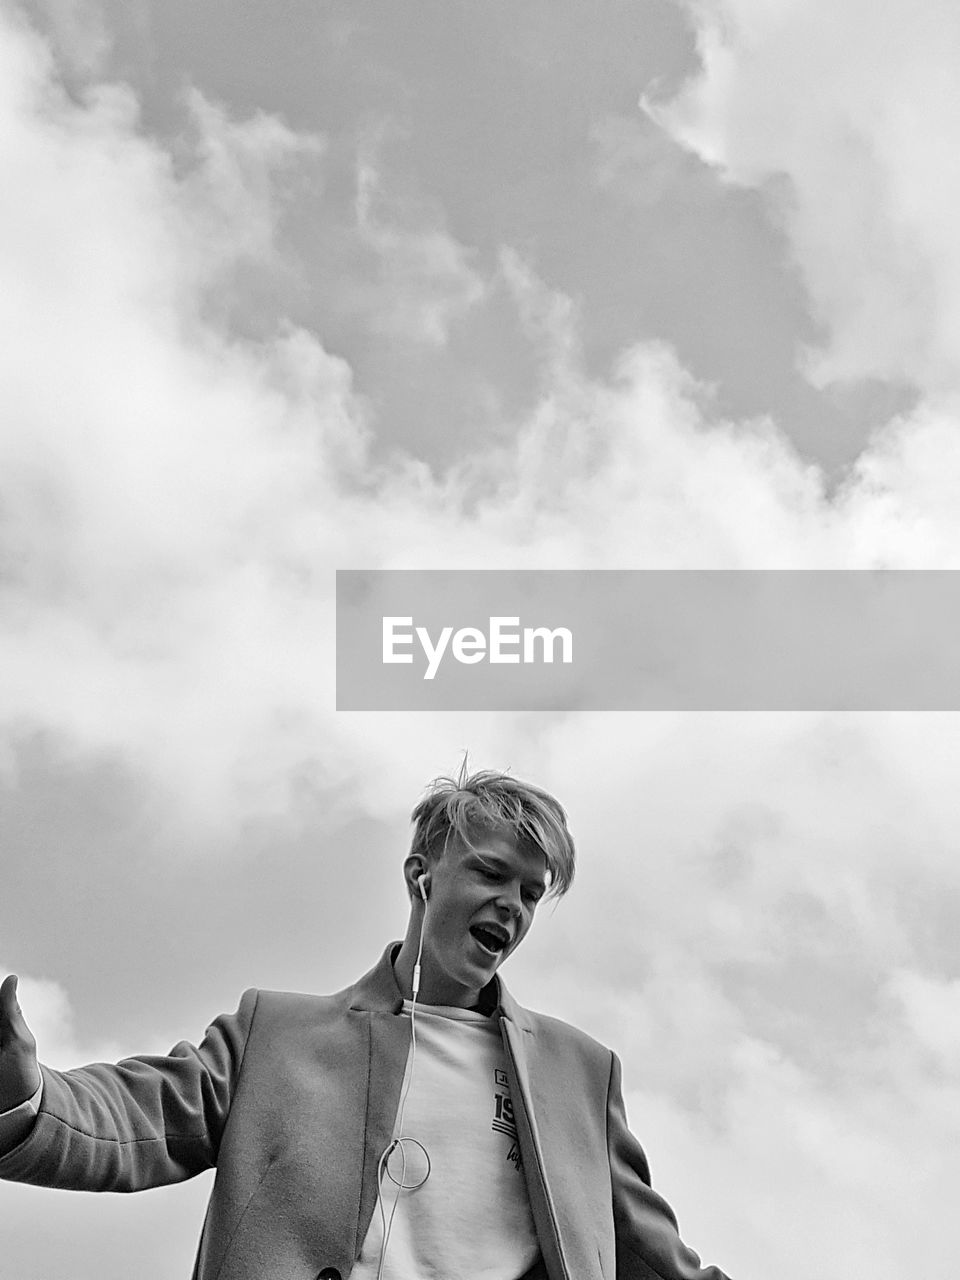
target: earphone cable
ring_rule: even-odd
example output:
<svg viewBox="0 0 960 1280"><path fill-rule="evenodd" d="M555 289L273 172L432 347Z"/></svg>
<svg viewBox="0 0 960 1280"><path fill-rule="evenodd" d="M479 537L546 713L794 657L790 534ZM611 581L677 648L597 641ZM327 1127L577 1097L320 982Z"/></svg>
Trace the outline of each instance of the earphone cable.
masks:
<svg viewBox="0 0 960 1280"><path fill-rule="evenodd" d="M378 1201L383 1232L383 1238L377 1275L377 1280L382 1280L387 1246L401 1195L405 1189L416 1189L424 1183L429 1173L429 1156L421 1146L428 1163L427 1173L415 1187L407 1188L405 1179L406 1165L403 1126L405 1109L414 1074L416 1059L416 1035L415 1018L420 980L426 911L424 910L419 939L418 951L413 974L411 1011L411 1043L410 1066L400 1103L397 1125L397 1135L382 1154L378 1163ZM401 1173L400 1180L388 1220L383 1202L383 1175L390 1172L387 1167L391 1153L399 1147L401 1158Z"/></svg>

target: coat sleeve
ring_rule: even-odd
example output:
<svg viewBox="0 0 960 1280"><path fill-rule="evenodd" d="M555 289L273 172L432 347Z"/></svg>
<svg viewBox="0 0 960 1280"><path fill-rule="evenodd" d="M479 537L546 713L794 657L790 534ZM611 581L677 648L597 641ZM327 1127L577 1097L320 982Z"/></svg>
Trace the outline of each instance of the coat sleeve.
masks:
<svg viewBox="0 0 960 1280"><path fill-rule="evenodd" d="M220 1016L209 1026L199 1046L180 1041L166 1056L131 1057L114 1064L94 1064L62 1073L42 1065L43 1095L38 1116L23 1140L0 1158L0 1178L62 1189L127 1192L182 1181L216 1164L220 1141L230 1111L257 1002L257 991L245 992L236 1013Z"/></svg>
<svg viewBox="0 0 960 1280"><path fill-rule="evenodd" d="M714 1266L702 1266L698 1255L681 1241L674 1213L664 1199L652 1189L647 1159L640 1144L628 1128L621 1087L621 1065L613 1053L607 1103L607 1133L612 1185L614 1221L616 1240L616 1280L729 1280L725 1273Z"/></svg>

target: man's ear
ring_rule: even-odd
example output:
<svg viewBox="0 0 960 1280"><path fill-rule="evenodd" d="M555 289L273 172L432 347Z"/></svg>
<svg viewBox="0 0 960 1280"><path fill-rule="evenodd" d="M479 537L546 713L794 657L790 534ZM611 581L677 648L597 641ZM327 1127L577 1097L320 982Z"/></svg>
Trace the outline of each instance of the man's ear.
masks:
<svg viewBox="0 0 960 1280"><path fill-rule="evenodd" d="M416 901L422 901L421 890L417 882L420 877L426 875L429 886L429 870L426 862L422 855L416 854L409 854L404 863L404 876L409 896Z"/></svg>

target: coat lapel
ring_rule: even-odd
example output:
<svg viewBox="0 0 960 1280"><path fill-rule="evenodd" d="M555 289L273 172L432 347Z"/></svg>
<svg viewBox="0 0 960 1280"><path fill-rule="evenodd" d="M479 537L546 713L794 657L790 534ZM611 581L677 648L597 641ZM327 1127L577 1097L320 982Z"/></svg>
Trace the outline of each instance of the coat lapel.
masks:
<svg viewBox="0 0 960 1280"><path fill-rule="evenodd" d="M381 1155L392 1140L410 1040L409 1020L390 1013L373 1012L368 1014L370 1050L362 1184L358 1224L357 1253L367 1233L376 1204L378 1191L377 1169Z"/></svg>
<svg viewBox="0 0 960 1280"><path fill-rule="evenodd" d="M570 1280L560 1236L559 1219L547 1177L539 1128L538 1107L530 1077L537 1078L537 1041L532 1020L527 1012L512 999L502 982L498 979L500 994L500 1024L506 1057L525 1177L534 1222L550 1280Z"/></svg>
<svg viewBox="0 0 960 1280"><path fill-rule="evenodd" d="M391 942L376 966L354 986L350 1006L353 1016L362 1018L366 1025L366 1073L367 1081L363 1163L355 1251L357 1257L370 1224L377 1201L378 1189L377 1167L382 1153L392 1140L410 1039L409 1021L398 1015L402 1012L403 998L395 979L391 957L400 944Z"/></svg>
<svg viewBox="0 0 960 1280"><path fill-rule="evenodd" d="M527 1064L526 1042L528 1035L507 1019L501 1017L501 1028L506 1054L519 1141L531 1210L545 1263L551 1280L570 1280L565 1264L560 1239L557 1215L547 1180Z"/></svg>

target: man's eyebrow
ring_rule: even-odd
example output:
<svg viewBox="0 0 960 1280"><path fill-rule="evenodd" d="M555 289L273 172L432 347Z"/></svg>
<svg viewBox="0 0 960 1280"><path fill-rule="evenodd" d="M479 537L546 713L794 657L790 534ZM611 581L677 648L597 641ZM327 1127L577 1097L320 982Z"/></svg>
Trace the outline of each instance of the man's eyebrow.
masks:
<svg viewBox="0 0 960 1280"><path fill-rule="evenodd" d="M507 869L507 864L500 858L495 855L489 855L481 853L478 851L472 851L472 856L474 860L485 866L491 867L501 871Z"/></svg>

